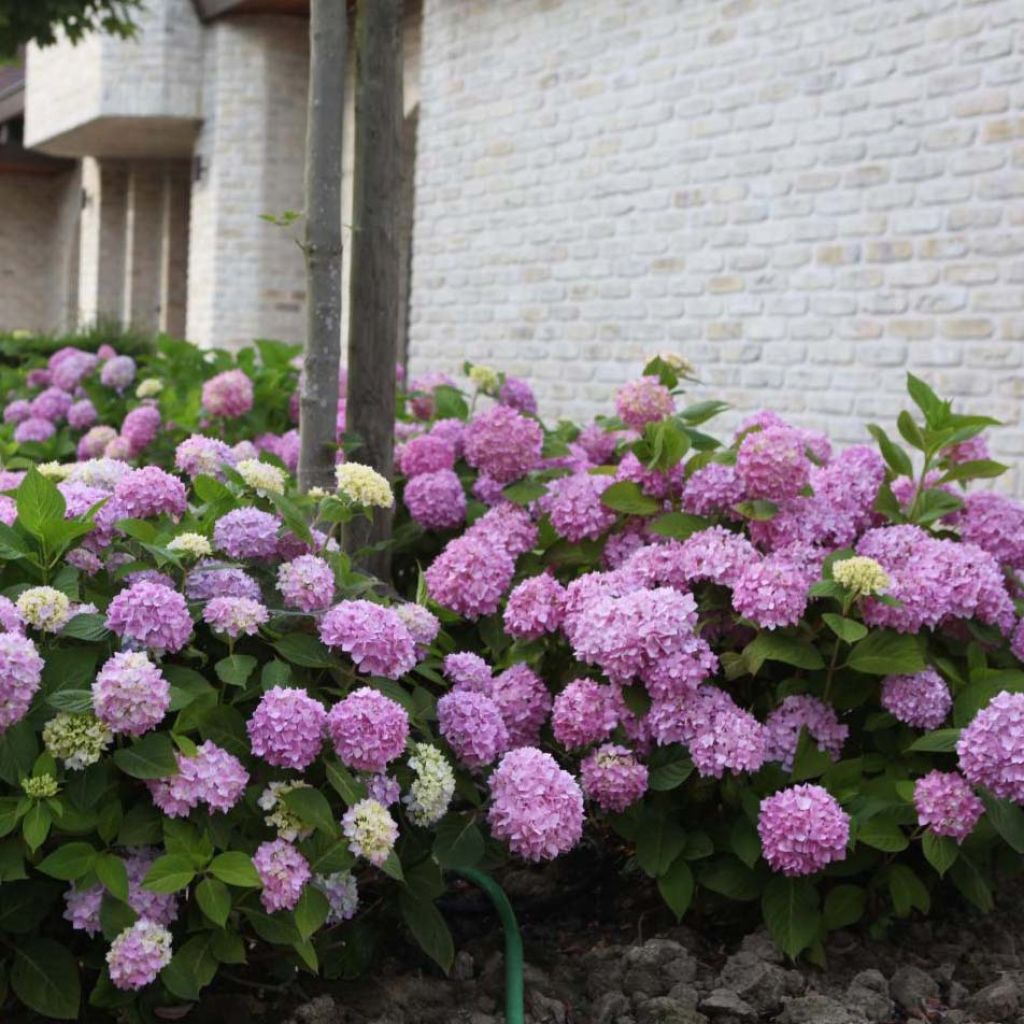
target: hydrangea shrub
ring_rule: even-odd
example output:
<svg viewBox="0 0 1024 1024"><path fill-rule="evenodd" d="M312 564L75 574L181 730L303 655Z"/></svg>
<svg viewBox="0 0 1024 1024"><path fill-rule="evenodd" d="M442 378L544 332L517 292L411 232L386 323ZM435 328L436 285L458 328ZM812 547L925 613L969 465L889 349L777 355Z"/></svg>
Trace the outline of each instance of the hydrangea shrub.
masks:
<svg viewBox="0 0 1024 1024"><path fill-rule="evenodd" d="M722 440L709 431L721 404L682 397L694 371L675 356L654 359L595 424L544 426L527 382L468 365L466 390L442 373L411 381L399 399L395 485L346 457L344 401L340 401L337 489L300 496L294 489L294 351L270 343L232 357L167 342L152 356L61 349L23 374L3 413L0 483L0 936L0 1002L55 1019L126 1012L133 1020L195 999L247 971L284 986L303 973L354 976L398 926L444 968L455 951L437 900L453 868L551 861L585 844L601 844L629 876L648 875L676 915L724 901L757 906L782 949L819 958L827 930L925 913L947 884L984 911L1002 871L1019 870L1024 844L1024 634L1019 573L1024 566L1024 509L978 483L1001 474L981 436L992 420L958 413L913 377L897 440L873 427L874 443L835 452L826 437L760 412ZM337 540L353 517L395 505L394 580L369 579L342 555ZM27 438L17 430L34 419L50 425Z"/></svg>

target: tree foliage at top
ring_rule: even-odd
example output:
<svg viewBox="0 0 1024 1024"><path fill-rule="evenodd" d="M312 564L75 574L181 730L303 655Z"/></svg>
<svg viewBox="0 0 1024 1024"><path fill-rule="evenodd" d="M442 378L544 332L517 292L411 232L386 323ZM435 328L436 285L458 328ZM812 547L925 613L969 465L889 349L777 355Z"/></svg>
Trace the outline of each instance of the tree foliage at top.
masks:
<svg viewBox="0 0 1024 1024"><path fill-rule="evenodd" d="M45 46L56 42L61 32L74 43L96 30L123 37L131 37L136 27L132 14L141 7L142 0L0 0L0 61L13 59L20 48L30 42Z"/></svg>

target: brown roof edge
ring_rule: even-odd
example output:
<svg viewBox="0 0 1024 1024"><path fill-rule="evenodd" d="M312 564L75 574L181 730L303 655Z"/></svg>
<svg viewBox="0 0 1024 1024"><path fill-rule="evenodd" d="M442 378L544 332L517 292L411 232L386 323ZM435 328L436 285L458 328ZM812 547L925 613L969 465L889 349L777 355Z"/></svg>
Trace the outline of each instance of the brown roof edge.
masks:
<svg viewBox="0 0 1024 1024"><path fill-rule="evenodd" d="M53 157L24 148L20 143L0 143L0 173L43 175L58 174L73 169L76 164L75 160Z"/></svg>
<svg viewBox="0 0 1024 1024"><path fill-rule="evenodd" d="M191 0L200 21L210 21L224 16L236 14L276 13L309 16L309 0Z"/></svg>
<svg viewBox="0 0 1024 1024"><path fill-rule="evenodd" d="M24 115L25 95L24 80L19 83L9 86L5 89L0 90L0 125Z"/></svg>

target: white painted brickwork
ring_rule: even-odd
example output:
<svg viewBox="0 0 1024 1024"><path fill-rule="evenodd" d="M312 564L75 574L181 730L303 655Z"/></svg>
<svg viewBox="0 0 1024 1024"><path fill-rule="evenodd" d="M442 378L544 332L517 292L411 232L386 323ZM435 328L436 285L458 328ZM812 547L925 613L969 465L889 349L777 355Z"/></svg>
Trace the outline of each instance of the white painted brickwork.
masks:
<svg viewBox="0 0 1024 1024"><path fill-rule="evenodd" d="M994 437L999 455L1024 460L1024 368L1024 4L1019 0L567 0L425 0L411 332L412 369L457 368L468 357L532 379L546 415L586 416L607 409L616 385L638 372L647 353L676 349L697 364L708 388L746 410L769 404L802 424L826 428L841 441L863 440L866 420L894 420L908 367L968 408L988 412L1012 423Z"/></svg>

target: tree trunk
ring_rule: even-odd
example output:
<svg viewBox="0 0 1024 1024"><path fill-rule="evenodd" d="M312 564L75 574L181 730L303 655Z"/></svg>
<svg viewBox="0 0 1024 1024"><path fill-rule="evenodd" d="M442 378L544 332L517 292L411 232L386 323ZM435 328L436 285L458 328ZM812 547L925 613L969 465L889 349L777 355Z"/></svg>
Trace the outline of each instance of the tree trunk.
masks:
<svg viewBox="0 0 1024 1024"><path fill-rule="evenodd" d="M403 98L401 32L402 0L358 0L356 22L356 68L354 197L348 368L347 429L360 444L351 454L353 460L370 465L390 480L392 476L397 344L401 290L400 221ZM354 522L345 539L349 552L385 541L390 535L392 514L378 510L372 525ZM386 577L390 558L385 549L362 560L364 566L382 578Z"/></svg>
<svg viewBox="0 0 1024 1024"><path fill-rule="evenodd" d="M300 452L298 482L303 493L315 486L333 489L334 477L342 305L341 285L342 267L341 189L346 37L346 0L312 0L310 16L310 71L306 150L306 228L304 248L307 268L307 329L300 400Z"/></svg>

